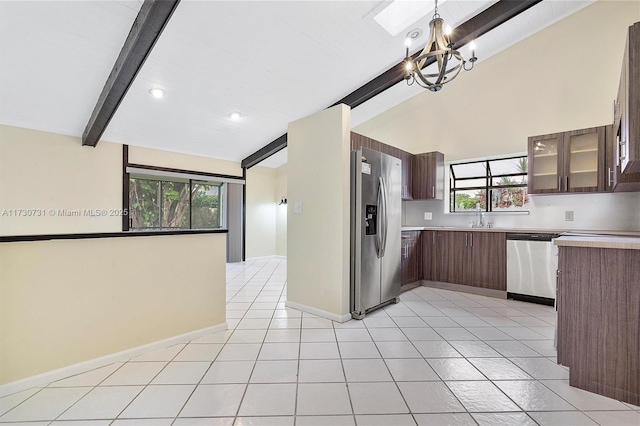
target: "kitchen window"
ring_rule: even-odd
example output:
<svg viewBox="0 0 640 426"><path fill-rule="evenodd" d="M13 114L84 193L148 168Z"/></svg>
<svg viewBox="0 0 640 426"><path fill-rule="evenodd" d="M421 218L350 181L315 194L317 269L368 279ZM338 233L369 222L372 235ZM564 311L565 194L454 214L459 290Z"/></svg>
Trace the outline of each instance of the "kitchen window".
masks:
<svg viewBox="0 0 640 426"><path fill-rule="evenodd" d="M524 211L528 202L527 187L527 156L522 156L514 157L450 164L450 212L465 212L476 211L478 207L484 212L497 212Z"/></svg>
<svg viewBox="0 0 640 426"><path fill-rule="evenodd" d="M222 228L223 221L224 183L219 182L199 181L189 179L169 178L132 174L129 180L129 229L134 230L170 230L193 229L211 229Z"/></svg>

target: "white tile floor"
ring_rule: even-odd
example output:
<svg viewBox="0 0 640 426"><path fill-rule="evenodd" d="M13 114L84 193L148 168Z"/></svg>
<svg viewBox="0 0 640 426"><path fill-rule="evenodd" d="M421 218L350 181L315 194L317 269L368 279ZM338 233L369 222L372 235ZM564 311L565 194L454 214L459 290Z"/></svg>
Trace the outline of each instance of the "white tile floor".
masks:
<svg viewBox="0 0 640 426"><path fill-rule="evenodd" d="M556 364L553 342L555 315L553 308L421 287L401 295L401 302L369 315L363 320L340 324L286 307L286 261L277 258L227 265L228 331L207 336L69 378L37 388L0 398L0 424L41 425L336 425L621 425L640 425L640 408L568 386L568 370Z"/></svg>

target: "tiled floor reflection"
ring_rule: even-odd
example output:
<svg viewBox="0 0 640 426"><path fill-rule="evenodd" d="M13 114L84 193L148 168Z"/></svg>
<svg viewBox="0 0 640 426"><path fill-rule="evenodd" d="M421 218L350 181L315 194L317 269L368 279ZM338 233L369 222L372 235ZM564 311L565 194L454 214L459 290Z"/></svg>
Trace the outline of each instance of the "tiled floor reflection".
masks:
<svg viewBox="0 0 640 426"><path fill-rule="evenodd" d="M340 324L286 307L286 260L267 259L227 265L227 314L229 330L177 345L20 393L0 398L0 423L27 425L332 425L606 425L640 425L640 408L569 387L567 370L555 363L554 336L555 311L547 307L421 287L401 295L401 302L369 315L363 320Z"/></svg>

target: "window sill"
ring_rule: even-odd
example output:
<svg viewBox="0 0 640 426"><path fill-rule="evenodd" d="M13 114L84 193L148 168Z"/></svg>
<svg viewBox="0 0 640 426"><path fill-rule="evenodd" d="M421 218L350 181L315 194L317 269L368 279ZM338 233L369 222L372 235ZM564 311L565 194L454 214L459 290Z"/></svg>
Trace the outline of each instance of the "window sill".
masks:
<svg viewBox="0 0 640 426"><path fill-rule="evenodd" d="M0 243L9 242L22 242L37 241L60 240L88 239L107 238L132 237L155 236L182 235L212 234L219 233L228 233L228 229L184 229L186 230L154 231L127 231L119 232L97 233L59 234L4 236L0 236Z"/></svg>
<svg viewBox="0 0 640 426"><path fill-rule="evenodd" d="M485 211L481 211L486 215L530 215L530 210L524 210L522 211L491 211L489 212ZM445 212L445 215L472 215L477 216L479 212L475 211L470 211L468 212Z"/></svg>

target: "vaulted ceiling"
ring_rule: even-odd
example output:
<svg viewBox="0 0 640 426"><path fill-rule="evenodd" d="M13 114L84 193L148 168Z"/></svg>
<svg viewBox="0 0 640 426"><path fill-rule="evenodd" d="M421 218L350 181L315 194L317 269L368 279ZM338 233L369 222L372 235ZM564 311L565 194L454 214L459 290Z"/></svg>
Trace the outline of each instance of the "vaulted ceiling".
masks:
<svg viewBox="0 0 640 426"><path fill-rule="evenodd" d="M415 21L394 38L376 23L373 17L391 2L375 1L194 1L182 0L103 135L103 140L223 159L239 161L286 132L288 123L327 107L399 62L404 58L404 39L408 30L418 27L425 31L416 42L414 50L426 41L429 16L415 16ZM0 123L78 136L82 134L96 102L142 3L138 1L56 1L2 2L0 6ZM479 62L579 9L593 1L557 1L545 0L477 40ZM401 83L352 110L352 125L356 126L422 92L421 88ZM440 7L440 15L454 28L496 2L449 0ZM285 151L261 164L276 167L287 161ZM148 91L156 86L166 92L164 99L154 99ZM237 110L243 115L239 121L230 120L229 113Z"/></svg>

